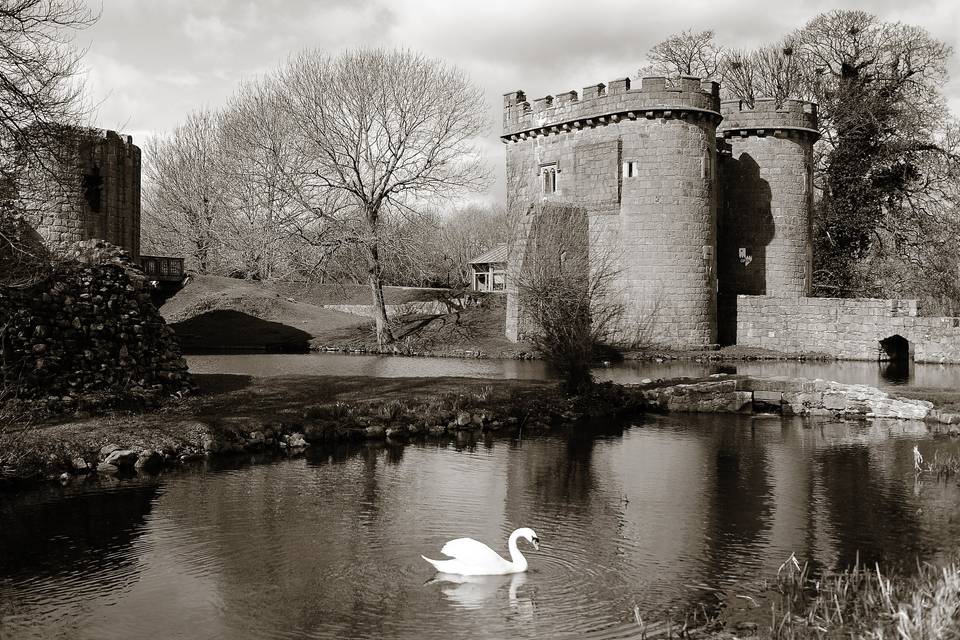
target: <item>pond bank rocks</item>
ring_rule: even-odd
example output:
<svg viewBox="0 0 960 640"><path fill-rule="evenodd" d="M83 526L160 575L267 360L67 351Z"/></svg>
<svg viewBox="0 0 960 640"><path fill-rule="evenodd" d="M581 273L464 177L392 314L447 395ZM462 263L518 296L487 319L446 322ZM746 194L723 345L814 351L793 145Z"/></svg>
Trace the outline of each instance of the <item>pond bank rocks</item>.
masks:
<svg viewBox="0 0 960 640"><path fill-rule="evenodd" d="M436 442L467 446L501 437L522 437L569 428L608 434L620 432L632 423L613 419L660 411L799 415L846 419L894 418L904 420L903 425L960 436L960 416L935 410L929 402L892 397L884 391L863 385L845 385L829 381L782 378L758 378L720 374L704 379L658 380L636 385L598 384L592 397L573 399L540 385L506 393L484 386L466 392L445 391L413 393L376 398L316 402L316 395L305 396L298 402L286 402L265 413L256 395L241 397L203 413L160 412L110 418L102 425L92 418L0 437L0 455L6 446L21 461L8 469L0 463L0 482L60 478L94 472L105 478L155 473L162 467L238 454L263 457L309 455L315 450L326 452L342 446L400 447L409 442ZM924 425L916 420L944 423L947 427Z"/></svg>
<svg viewBox="0 0 960 640"><path fill-rule="evenodd" d="M960 416L934 409L932 403L922 400L895 397L879 389L867 385L845 384L819 379L812 380L783 377L767 377L731 376L717 374L705 381L678 382L671 384L654 383L628 386L634 392L640 394L650 409L677 412L737 413L770 412L802 416L825 416L856 419L869 418L889 418L909 420L924 420L948 424L960 423Z"/></svg>

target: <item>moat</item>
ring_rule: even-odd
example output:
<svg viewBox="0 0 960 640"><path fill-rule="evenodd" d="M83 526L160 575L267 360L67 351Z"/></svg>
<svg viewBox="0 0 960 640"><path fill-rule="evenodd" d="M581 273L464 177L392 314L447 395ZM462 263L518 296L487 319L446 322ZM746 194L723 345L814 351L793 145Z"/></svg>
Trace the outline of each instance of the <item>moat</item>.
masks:
<svg viewBox="0 0 960 640"><path fill-rule="evenodd" d="M519 360L399 357L363 355L323 354L259 354L193 355L186 358L193 373L225 373L258 376L299 375L354 375L389 378L400 377L441 377L448 376L477 378L542 380L552 378L543 362ZM850 384L865 384L881 387L908 385L942 388L960 388L960 366L930 364L884 363L857 361L763 361L701 362L677 360L664 362L632 361L594 368L594 373L598 379L624 384L637 383L645 379L685 377L701 377L720 372L762 376L784 376L814 379L819 378Z"/></svg>
<svg viewBox="0 0 960 640"><path fill-rule="evenodd" d="M816 423L797 419L677 415L652 417L611 426L602 433L403 447L310 448L306 457L280 461L239 458L199 464L151 479L94 481L61 487L48 486L0 496L0 617L3 638L109 637L280 638L390 637L401 638L462 637L483 628L487 637L631 637L637 633L634 606L646 622L680 618L694 609L751 592L759 578L772 576L792 552L818 570L842 567L859 560L904 568L954 549L960 522L954 515L960 492L956 481L914 475L912 449L916 444L926 457L960 452L957 439L931 439L922 423ZM458 582L429 582L435 575L418 555L435 553L446 539L470 534L502 551L507 534L517 526L534 526L541 540L540 552L529 550L529 574Z"/></svg>

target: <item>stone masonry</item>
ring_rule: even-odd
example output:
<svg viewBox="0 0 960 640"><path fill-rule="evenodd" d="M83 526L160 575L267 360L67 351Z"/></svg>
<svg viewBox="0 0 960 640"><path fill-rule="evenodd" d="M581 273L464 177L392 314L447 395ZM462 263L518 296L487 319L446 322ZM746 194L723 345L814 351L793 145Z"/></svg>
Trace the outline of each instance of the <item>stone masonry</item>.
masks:
<svg viewBox="0 0 960 640"><path fill-rule="evenodd" d="M720 294L746 294L797 297L810 295L812 264L811 228L813 200L813 144L818 136L816 107L811 103L789 100L778 106L771 100L757 100L753 108L747 109L742 101L725 102L720 106L724 119L718 129L723 138L719 175L722 194L718 223L718 263Z"/></svg>
<svg viewBox="0 0 960 640"><path fill-rule="evenodd" d="M634 87L628 77L530 101L521 90L504 94L503 138L506 148L508 202L518 219L508 253L509 282L521 281L536 217L561 204L578 208L588 215L590 260L614 265L627 309L621 336L638 337L655 346L685 348L734 343L791 352L821 352L848 359L897 359L908 355L920 362L960 362L960 318L919 318L915 301L810 298L812 272L813 146L819 135L816 104L795 100L719 101L719 84L695 77L644 77ZM528 329L516 290L508 292L506 335L516 341ZM637 327L650 333L639 337Z"/></svg>
<svg viewBox="0 0 960 640"><path fill-rule="evenodd" d="M18 184L18 207L50 248L57 252L78 241L100 239L121 247L136 261L140 254L140 186L141 152L129 136L122 136L113 131L64 127L61 146L39 162L33 162L23 172Z"/></svg>
<svg viewBox="0 0 960 640"><path fill-rule="evenodd" d="M915 362L938 363L960 363L960 318L918 317L916 300L811 298L784 298L742 295L737 297L737 344L793 352L813 351L851 360L887 360L894 356L883 347L888 339L898 337L908 342L910 354Z"/></svg>
<svg viewBox="0 0 960 640"><path fill-rule="evenodd" d="M590 217L590 251L618 265L620 287L629 302L626 324L640 326L653 314L663 332L659 341L672 345L707 345L716 342L716 127L720 120L719 85L690 76L673 79L645 78L633 89L628 78L586 87L580 96L574 91L527 102L521 90L504 96L504 139L507 143L507 182L514 202L557 201L584 208ZM521 271L529 227L521 219L508 262L509 279L515 282ZM507 335L514 340L520 336L520 312L516 296L508 294Z"/></svg>

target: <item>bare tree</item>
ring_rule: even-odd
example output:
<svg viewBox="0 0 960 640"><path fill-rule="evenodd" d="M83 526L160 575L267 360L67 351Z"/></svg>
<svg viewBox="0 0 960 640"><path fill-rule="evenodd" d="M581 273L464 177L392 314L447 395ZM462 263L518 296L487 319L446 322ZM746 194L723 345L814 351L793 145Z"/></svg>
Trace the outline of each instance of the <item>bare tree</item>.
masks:
<svg viewBox="0 0 960 640"><path fill-rule="evenodd" d="M184 123L167 136L157 136L148 140L144 148L147 156L144 186L144 226L148 231L146 243L154 249L179 251L186 256L191 267L201 274L214 273L219 255L219 245L226 209L226 183L224 175L224 159L219 115L208 109L189 114Z"/></svg>
<svg viewBox="0 0 960 640"><path fill-rule="evenodd" d="M716 44L714 31L710 30L697 31L686 30L678 34L673 34L650 49L647 54L649 64L641 69L640 75L691 75L719 80L724 53L723 48Z"/></svg>
<svg viewBox="0 0 960 640"><path fill-rule="evenodd" d="M358 49L332 57L320 51L308 51L292 58L278 77L287 114L300 133L298 163L290 169L298 174L287 183L298 186L301 201L317 217L331 221L353 218L362 221L362 234L356 238L366 255L368 280L374 304L377 338L380 345L392 340L384 303L381 252L383 221L387 212L414 216L424 202L485 185L489 174L480 159L476 141L486 128L483 92L459 70L408 51Z"/></svg>
<svg viewBox="0 0 960 640"><path fill-rule="evenodd" d="M600 244L590 242L590 226L587 211L568 203L547 203L531 207L529 228L522 251L522 266L514 284L520 304L523 333L542 354L547 363L560 374L569 393L580 394L588 391L594 382L590 370L598 348L604 345L620 344L633 345L625 329L626 308L618 287L619 270L613 253L598 250Z"/></svg>
<svg viewBox="0 0 960 640"><path fill-rule="evenodd" d="M752 106L757 98L774 98L778 105L788 98L800 96L805 91L803 74L804 66L801 60L802 53L798 49L795 36L790 36L772 45L767 45L751 50L730 50L726 52L722 62L723 92L726 97L740 99Z"/></svg>
<svg viewBox="0 0 960 640"><path fill-rule="evenodd" d="M221 118L220 128L224 159L223 166L227 215L224 220L227 229L223 237L223 251L232 270L254 279L267 279L286 276L296 268L289 257L296 254L300 244L313 236L300 236L302 229L299 216L301 212L285 182L296 159L295 131L279 103L279 95L272 77L242 83L230 100Z"/></svg>
<svg viewBox="0 0 960 640"><path fill-rule="evenodd" d="M78 123L85 112L82 101L82 86L79 82L81 54L73 46L73 32L91 26L97 19L82 0L5 0L0 6L0 133L0 145L4 162L8 162L23 151L33 149L37 142L63 125Z"/></svg>
<svg viewBox="0 0 960 640"><path fill-rule="evenodd" d="M86 112L82 99L82 85L79 81L81 52L73 47L73 33L93 24L97 18L82 0L4 0L0 5L0 202L0 253L5 264L34 262L43 258L35 251L41 244L23 241L23 225L15 206L18 178L26 172L55 172L49 161L51 153L56 153L63 126L79 123Z"/></svg>

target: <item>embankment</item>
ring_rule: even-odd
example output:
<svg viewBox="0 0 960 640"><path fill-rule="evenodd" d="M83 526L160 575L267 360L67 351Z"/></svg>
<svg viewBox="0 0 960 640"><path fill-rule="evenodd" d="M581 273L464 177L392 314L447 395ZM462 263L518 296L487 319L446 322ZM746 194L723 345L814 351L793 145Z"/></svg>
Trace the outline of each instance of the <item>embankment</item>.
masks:
<svg viewBox="0 0 960 640"><path fill-rule="evenodd" d="M705 379L661 380L630 386L603 384L588 398L565 398L553 382L454 378L279 377L261 378L232 375L196 376L200 392L167 405L163 411L143 414L79 419L53 424L37 424L0 434L0 481L10 482L72 476L92 472L119 474L148 471L204 457L257 451L293 454L314 443L354 440L383 440L398 446L411 439L453 438L466 443L480 437L537 433L559 428L590 428L590 420L603 421L645 412L770 413L852 420L886 419L926 421L931 431L960 436L960 415L936 409L930 401L895 397L872 387L815 380L718 375Z"/></svg>

